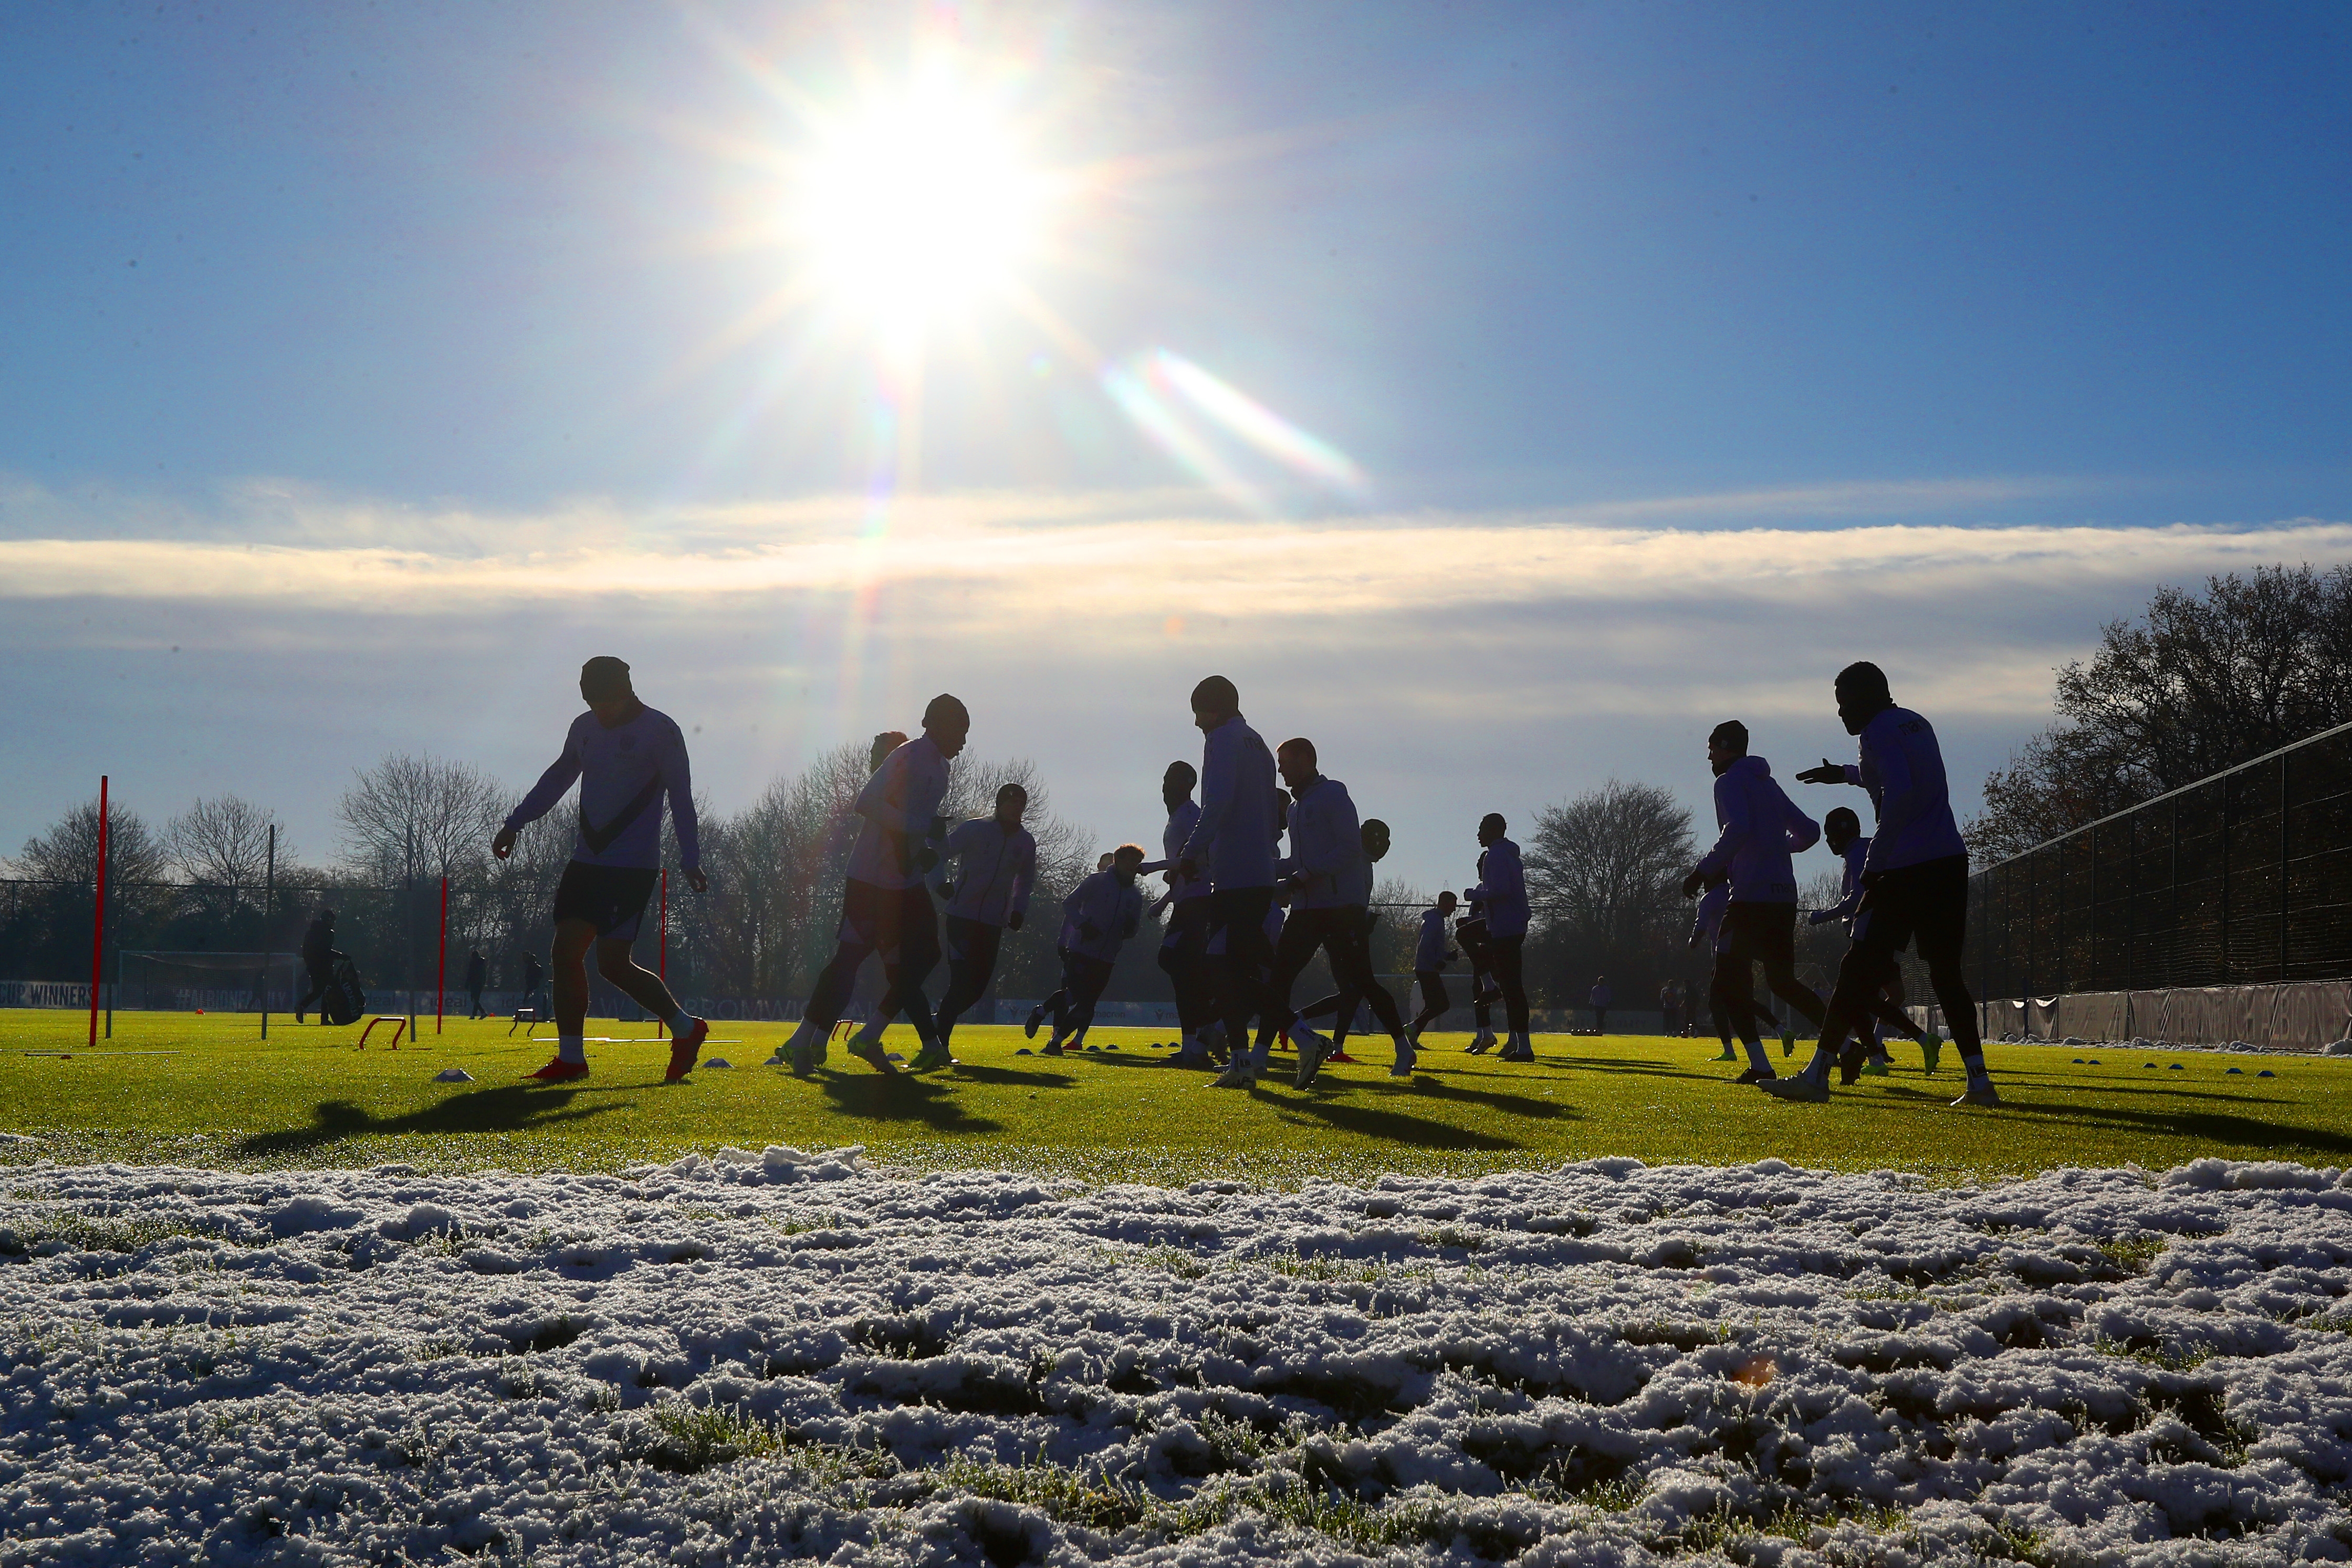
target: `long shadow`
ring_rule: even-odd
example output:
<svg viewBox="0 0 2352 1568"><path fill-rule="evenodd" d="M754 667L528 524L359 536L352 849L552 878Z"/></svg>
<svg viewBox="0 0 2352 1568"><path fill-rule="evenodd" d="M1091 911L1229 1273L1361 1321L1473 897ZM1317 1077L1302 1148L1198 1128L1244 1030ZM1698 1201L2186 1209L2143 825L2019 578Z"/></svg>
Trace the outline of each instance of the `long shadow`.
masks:
<svg viewBox="0 0 2352 1568"><path fill-rule="evenodd" d="M1066 1089L1075 1087L1075 1080L1065 1073L1029 1071L986 1067L960 1062L953 1070L954 1080L998 1086Z"/></svg>
<svg viewBox="0 0 2352 1568"><path fill-rule="evenodd" d="M887 1121L919 1121L940 1132L972 1133L1002 1131L1002 1123L991 1119L969 1115L952 1092L952 1084L930 1075L847 1073L821 1069L816 1079L838 1113L871 1120Z"/></svg>
<svg viewBox="0 0 2352 1568"><path fill-rule="evenodd" d="M241 1140L236 1148L241 1155L266 1157L305 1153L356 1138L407 1134L446 1135L537 1131L583 1120L618 1108L613 1104L573 1106L569 1103L579 1090L517 1084L499 1086L456 1095L404 1115L380 1118L346 1100L321 1101L313 1110L313 1126L255 1134Z"/></svg>
<svg viewBox="0 0 2352 1568"><path fill-rule="evenodd" d="M2047 1121L2163 1134L2267 1151L2288 1146L2338 1155L2352 1155L2352 1134L2194 1109L2170 1114L2100 1106L2011 1100L2003 1102L2002 1110ZM1904 1088L1894 1091L1906 1098L1942 1100L1923 1090Z"/></svg>
<svg viewBox="0 0 2352 1568"><path fill-rule="evenodd" d="M1487 1151L1515 1150L1524 1146L1517 1141L1389 1110L1354 1105L1334 1099L1279 1096L1258 1088L1250 1091L1252 1098L1280 1110L1317 1118L1328 1125L1372 1138L1424 1148Z"/></svg>
<svg viewBox="0 0 2352 1568"><path fill-rule="evenodd" d="M1479 1105L1500 1113L1538 1119L1554 1119L1582 1114L1558 1100L1532 1098L1525 1095L1467 1088L1433 1075L1419 1073L1410 1079L1359 1080L1341 1078L1318 1079L1318 1089L1344 1089L1379 1094L1397 1094L1417 1099L1438 1100Z"/></svg>
<svg viewBox="0 0 2352 1568"><path fill-rule="evenodd" d="M1680 1079L1706 1079L1713 1075L1696 1069L1701 1064L1680 1064L1653 1059L1571 1056L1559 1058L1538 1057L1535 1066L1556 1065L1574 1070L1597 1069L1618 1075L1664 1077Z"/></svg>

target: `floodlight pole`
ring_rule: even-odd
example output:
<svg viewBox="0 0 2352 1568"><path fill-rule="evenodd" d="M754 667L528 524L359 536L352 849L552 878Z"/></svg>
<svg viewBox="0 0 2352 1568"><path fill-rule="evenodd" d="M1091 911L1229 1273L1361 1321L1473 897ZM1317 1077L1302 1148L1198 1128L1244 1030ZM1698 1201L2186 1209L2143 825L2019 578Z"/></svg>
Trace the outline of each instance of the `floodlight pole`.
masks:
<svg viewBox="0 0 2352 1568"><path fill-rule="evenodd" d="M442 1033L446 1003L446 959L448 878L445 875L440 879L439 900L439 914L436 964L436 1037Z"/></svg>
<svg viewBox="0 0 2352 1568"><path fill-rule="evenodd" d="M271 950L270 922L274 903L274 874L276 824L268 826L263 918L264 969L262 980L261 1037L265 1040L268 1037L270 1008L268 988L274 955Z"/></svg>
<svg viewBox="0 0 2352 1568"><path fill-rule="evenodd" d="M100 1001L102 970L105 917L109 817L109 778L101 774L94 889L95 893L89 1045L94 1048L98 1038ZM108 1035L110 1039L111 1012L110 1000L108 1009Z"/></svg>

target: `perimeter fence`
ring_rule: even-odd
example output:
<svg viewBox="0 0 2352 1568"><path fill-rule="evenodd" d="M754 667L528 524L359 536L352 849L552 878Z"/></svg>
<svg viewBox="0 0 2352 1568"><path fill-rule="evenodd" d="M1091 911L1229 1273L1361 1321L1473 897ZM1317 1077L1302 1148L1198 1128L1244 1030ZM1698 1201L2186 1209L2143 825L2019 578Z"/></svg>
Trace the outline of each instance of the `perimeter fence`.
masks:
<svg viewBox="0 0 2352 1568"><path fill-rule="evenodd" d="M2070 832L1975 873L1970 890L1969 969L1981 1000L2352 980L2352 723L2317 734Z"/></svg>
<svg viewBox="0 0 2352 1568"><path fill-rule="evenodd" d="M100 1004L127 1010L289 1011L306 989L296 956L313 911L327 906L338 914L334 946L352 955L374 1007L430 1009L437 989L451 1011L471 1010L465 972L475 950L486 956L483 1005L498 1014L547 993L530 988L530 961L549 959L553 884L538 876L451 879L445 896L438 878L385 884L346 879L247 886L125 879L109 885ZM648 909L635 948L639 963L662 966L679 997L719 1018L793 1019L835 944L839 895L804 900L720 886L697 895L674 873L667 881L667 944L659 902ZM1661 981L1675 979L1691 1002L1704 996L1707 957L1686 944L1692 906L1672 903L1601 911L1539 906L1526 963L1530 994L1555 1027L1588 1022L1587 993L1597 973L1611 976L1620 1021L1655 1016ZM0 879L0 1007L88 1007L95 889L90 883ZM990 999L1041 998L1058 986L1062 900L1042 892L1033 900L1022 931L1004 935ZM1374 965L1400 1002L1413 1005L1412 967L1423 903L1379 903L1372 938ZM1171 984L1157 964L1160 930L1150 920L1121 952L1105 1001L1129 1009L1165 1003ZM1801 970L1816 987L1827 986L1844 930L1799 926ZM592 977L592 1006L598 1016L630 1016L634 1005ZM1467 1016L1468 966L1449 964L1450 1019ZM1329 987L1327 963L1318 958L1297 984L1300 1001Z"/></svg>

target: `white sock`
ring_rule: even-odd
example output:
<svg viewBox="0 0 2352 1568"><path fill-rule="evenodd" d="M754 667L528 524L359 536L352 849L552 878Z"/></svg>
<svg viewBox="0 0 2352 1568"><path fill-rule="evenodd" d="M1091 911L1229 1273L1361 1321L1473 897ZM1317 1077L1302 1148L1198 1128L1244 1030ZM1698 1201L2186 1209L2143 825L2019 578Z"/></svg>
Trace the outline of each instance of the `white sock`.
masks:
<svg viewBox="0 0 2352 1568"><path fill-rule="evenodd" d="M584 1044L583 1037L577 1035L558 1037L558 1059L565 1063L575 1065L585 1065Z"/></svg>

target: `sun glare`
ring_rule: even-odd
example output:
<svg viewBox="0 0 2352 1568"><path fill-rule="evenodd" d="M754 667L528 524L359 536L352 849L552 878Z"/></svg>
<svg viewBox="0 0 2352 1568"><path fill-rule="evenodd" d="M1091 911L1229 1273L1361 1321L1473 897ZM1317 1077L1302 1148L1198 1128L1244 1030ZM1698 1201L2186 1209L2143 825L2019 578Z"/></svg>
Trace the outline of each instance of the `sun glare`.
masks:
<svg viewBox="0 0 2352 1568"><path fill-rule="evenodd" d="M1044 212L1044 181L1026 162L1005 117L992 105L941 80L917 83L899 99L876 101L826 129L807 167L801 216L812 258L834 296L854 303L888 334L914 333L1001 290L1036 247Z"/></svg>

